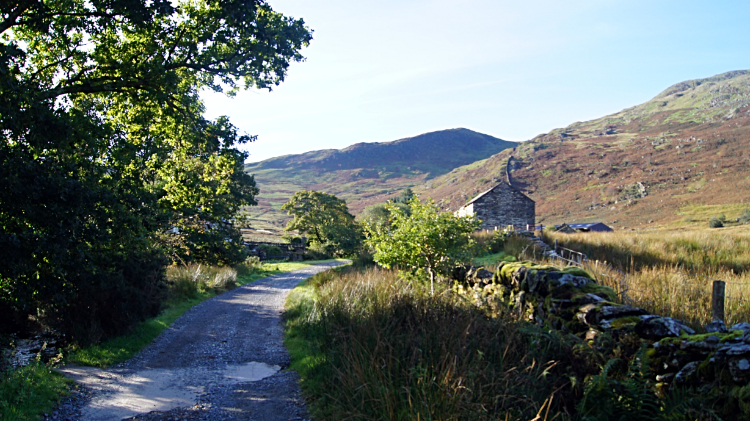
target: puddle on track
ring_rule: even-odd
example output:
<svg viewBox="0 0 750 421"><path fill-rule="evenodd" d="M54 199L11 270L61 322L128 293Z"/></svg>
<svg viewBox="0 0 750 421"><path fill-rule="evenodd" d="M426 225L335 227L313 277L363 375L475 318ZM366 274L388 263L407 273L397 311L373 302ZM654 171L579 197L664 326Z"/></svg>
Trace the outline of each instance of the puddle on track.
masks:
<svg viewBox="0 0 750 421"><path fill-rule="evenodd" d="M194 404L207 385L214 383L235 384L258 381L278 373L281 368L277 365L271 365L259 362L251 362L244 364L227 366L220 370L202 370L198 368L183 368L171 370L163 369L143 369L132 372L119 373L115 370L106 370L90 367L62 367L59 371L76 381L99 392L92 402L83 412L83 419L91 421L120 419L155 411L165 411Z"/></svg>

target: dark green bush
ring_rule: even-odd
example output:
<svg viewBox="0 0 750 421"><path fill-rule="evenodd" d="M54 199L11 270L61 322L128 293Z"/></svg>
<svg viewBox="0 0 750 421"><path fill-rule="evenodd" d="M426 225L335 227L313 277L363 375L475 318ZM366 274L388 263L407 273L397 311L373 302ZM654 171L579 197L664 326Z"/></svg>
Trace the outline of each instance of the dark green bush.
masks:
<svg viewBox="0 0 750 421"><path fill-rule="evenodd" d="M724 226L722 220L714 216L715 217L711 217L709 221L709 227L712 228L720 228Z"/></svg>
<svg viewBox="0 0 750 421"><path fill-rule="evenodd" d="M355 267L365 269L363 268L367 268L374 267L375 263L373 254L369 251L363 250L356 256L352 260L352 265Z"/></svg>
<svg viewBox="0 0 750 421"><path fill-rule="evenodd" d="M280 247L273 245L263 244L259 246L260 250L268 257L277 257L282 255L282 251Z"/></svg>
<svg viewBox="0 0 750 421"><path fill-rule="evenodd" d="M308 247L304 256L304 260L322 260L331 259L332 255L328 253L325 248L317 244L313 244Z"/></svg>
<svg viewBox="0 0 750 421"><path fill-rule="evenodd" d="M45 316L42 320L48 325L61 331L80 344L95 343L102 339L127 331L138 323L158 314L167 295L168 290L165 275L166 258L157 254L149 255L145 253L132 257L119 263L115 271L90 278L90 283L80 283L75 291L71 291L67 301L59 303L51 303L43 307Z"/></svg>

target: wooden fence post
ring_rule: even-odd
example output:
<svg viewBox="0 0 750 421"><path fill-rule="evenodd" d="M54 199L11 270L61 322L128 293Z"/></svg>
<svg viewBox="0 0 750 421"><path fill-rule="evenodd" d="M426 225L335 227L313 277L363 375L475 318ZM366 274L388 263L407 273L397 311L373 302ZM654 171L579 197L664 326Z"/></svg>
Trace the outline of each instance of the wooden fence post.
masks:
<svg viewBox="0 0 750 421"><path fill-rule="evenodd" d="M724 322L725 318L725 282L720 280L713 280L712 303L712 321L720 321Z"/></svg>

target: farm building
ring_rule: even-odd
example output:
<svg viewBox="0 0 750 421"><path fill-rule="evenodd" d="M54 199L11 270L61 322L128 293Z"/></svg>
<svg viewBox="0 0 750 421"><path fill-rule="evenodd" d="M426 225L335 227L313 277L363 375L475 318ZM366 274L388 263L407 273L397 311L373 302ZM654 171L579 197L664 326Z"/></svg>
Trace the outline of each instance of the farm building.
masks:
<svg viewBox="0 0 750 421"><path fill-rule="evenodd" d="M535 202L527 196L507 183L501 183L478 195L454 213L459 216L475 215L481 222L480 229L486 230L499 229L508 225L523 226L535 224Z"/></svg>
<svg viewBox="0 0 750 421"><path fill-rule="evenodd" d="M611 232L614 230L603 223L599 222L594 222L590 223L570 224L555 225L555 227L558 231L565 232L571 232L567 229L571 229L577 232Z"/></svg>

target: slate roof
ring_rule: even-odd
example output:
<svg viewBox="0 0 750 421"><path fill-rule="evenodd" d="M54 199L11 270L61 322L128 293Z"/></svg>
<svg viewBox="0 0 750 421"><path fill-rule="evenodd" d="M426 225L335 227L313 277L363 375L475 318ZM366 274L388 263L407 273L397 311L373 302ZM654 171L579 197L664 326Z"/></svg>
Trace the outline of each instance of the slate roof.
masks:
<svg viewBox="0 0 750 421"><path fill-rule="evenodd" d="M506 183L500 183L485 191L479 194L472 199L464 205L462 207L468 206L489 193L501 185L504 184L520 193L525 197L533 201L533 200L511 185Z"/></svg>
<svg viewBox="0 0 750 421"><path fill-rule="evenodd" d="M558 228L562 226L562 225L566 225L573 229L578 230L585 230L593 228L591 227L599 226L605 228L609 230L613 230L610 227L605 224L601 222L593 222L589 223L569 224L556 225L555 227Z"/></svg>

